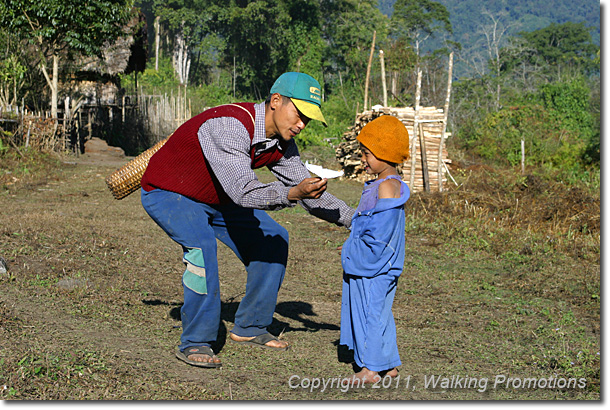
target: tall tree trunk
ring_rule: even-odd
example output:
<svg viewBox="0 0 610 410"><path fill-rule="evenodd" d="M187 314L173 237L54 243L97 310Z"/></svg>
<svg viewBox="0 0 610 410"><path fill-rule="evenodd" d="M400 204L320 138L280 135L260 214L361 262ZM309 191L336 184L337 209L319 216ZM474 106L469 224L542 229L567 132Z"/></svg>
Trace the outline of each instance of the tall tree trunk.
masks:
<svg viewBox="0 0 610 410"><path fill-rule="evenodd" d="M158 71L159 58L160 42L160 16L156 16L154 23L155 37L155 70Z"/></svg>
<svg viewBox="0 0 610 410"><path fill-rule="evenodd" d="M173 59L173 65L175 70L177 74L181 85L186 85L188 82L188 77L190 66L191 60L189 52L187 43L182 30L180 30L176 36L176 40L174 48Z"/></svg>
<svg viewBox="0 0 610 410"><path fill-rule="evenodd" d="M43 74L51 91L51 114L53 118L57 118L57 110L58 88L58 84L59 58L55 53L52 57L52 77L50 77L47 70L44 61L40 67Z"/></svg>
<svg viewBox="0 0 610 410"><path fill-rule="evenodd" d="M56 53L53 56L53 71L51 91L51 114L53 118L57 118L58 98L58 80L59 62L59 58Z"/></svg>

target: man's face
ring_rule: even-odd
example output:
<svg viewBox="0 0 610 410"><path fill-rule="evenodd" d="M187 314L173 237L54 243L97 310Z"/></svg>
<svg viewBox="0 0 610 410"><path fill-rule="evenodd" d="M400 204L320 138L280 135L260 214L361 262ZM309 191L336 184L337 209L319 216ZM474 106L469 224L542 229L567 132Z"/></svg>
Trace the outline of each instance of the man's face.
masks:
<svg viewBox="0 0 610 410"><path fill-rule="evenodd" d="M283 140L288 141L292 139L304 129L310 120L309 118L302 114L288 97L284 97L278 94L273 94L270 105L273 110L273 117L271 134L280 136Z"/></svg>

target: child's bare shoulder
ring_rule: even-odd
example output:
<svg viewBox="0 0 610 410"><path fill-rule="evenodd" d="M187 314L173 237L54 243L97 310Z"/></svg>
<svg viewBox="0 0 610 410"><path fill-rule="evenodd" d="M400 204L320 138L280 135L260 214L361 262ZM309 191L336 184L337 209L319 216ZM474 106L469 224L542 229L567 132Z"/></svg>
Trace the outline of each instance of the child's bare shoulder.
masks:
<svg viewBox="0 0 610 410"><path fill-rule="evenodd" d="M401 182L396 179L388 179L380 183L378 194L379 198L399 198L401 190Z"/></svg>

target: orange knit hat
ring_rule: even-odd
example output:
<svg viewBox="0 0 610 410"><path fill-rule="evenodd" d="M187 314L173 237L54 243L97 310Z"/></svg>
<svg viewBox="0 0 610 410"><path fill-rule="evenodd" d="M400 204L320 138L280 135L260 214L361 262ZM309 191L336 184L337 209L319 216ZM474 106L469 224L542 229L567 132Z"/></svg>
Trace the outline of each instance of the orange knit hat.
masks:
<svg viewBox="0 0 610 410"><path fill-rule="evenodd" d="M357 137L357 140L361 143L374 154L376 158L393 163L400 164L404 161L409 158L409 134L404 124L394 116L388 115L383 115L371 121L364 126Z"/></svg>

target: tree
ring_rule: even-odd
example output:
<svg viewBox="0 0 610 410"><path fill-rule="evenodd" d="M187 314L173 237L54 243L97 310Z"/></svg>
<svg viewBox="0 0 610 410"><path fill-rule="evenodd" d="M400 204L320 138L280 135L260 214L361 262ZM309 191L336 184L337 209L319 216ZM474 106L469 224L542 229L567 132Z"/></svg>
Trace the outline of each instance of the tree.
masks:
<svg viewBox="0 0 610 410"><path fill-rule="evenodd" d="M511 25L505 22L505 17L504 13L500 13L497 16L487 11L483 11L483 14L487 16L492 22L481 27L481 29L485 39L485 45L488 55L488 63L495 78L496 85L495 94L495 108L497 111L500 107L501 83L501 69L500 50L505 41L505 36Z"/></svg>
<svg viewBox="0 0 610 410"><path fill-rule="evenodd" d="M210 23L217 11L212 0L153 0L153 11L159 19L159 24L165 24L173 38L172 63L180 84L185 85L189 82L190 69L193 55L193 50L199 46L210 32Z"/></svg>
<svg viewBox="0 0 610 410"><path fill-rule="evenodd" d="M592 41L591 35L583 23L567 22L563 24L557 24L553 23L542 29L531 32L522 32L518 34L537 52L536 57L548 67L552 67L556 69L557 80L561 82L562 70L569 67L574 67L578 70L590 70L595 69L594 58L599 49Z"/></svg>
<svg viewBox="0 0 610 410"><path fill-rule="evenodd" d="M358 77L358 72L363 72L366 68L373 32L377 31L378 44L382 44L388 33L388 19L377 8L376 1L341 0L337 1L323 0L321 4L321 28L323 37L327 45L325 57L326 63L332 71L341 70L349 70L354 78Z"/></svg>
<svg viewBox="0 0 610 410"><path fill-rule="evenodd" d="M265 97L274 81L281 73L290 70L306 71L321 81L321 60L322 49L324 45L321 41L320 26L320 0L283 0L271 2L264 0L253 1L233 0L219 9L215 30L227 40L224 59L227 66L236 67L237 87L240 91L259 97Z"/></svg>
<svg viewBox="0 0 610 410"><path fill-rule="evenodd" d="M391 95L395 98L399 96L399 91L398 86L400 73L412 71L416 64L417 57L411 45L404 39L398 39L390 44L387 53L387 67L390 74L391 82L390 91L391 89Z"/></svg>
<svg viewBox="0 0 610 410"><path fill-rule="evenodd" d="M501 76L521 93L525 91L533 92L541 84L558 81L562 82L583 76L595 75L599 73L599 61L595 59L599 48L591 42L591 37L583 24L566 23L566 25L560 25L552 24L542 29L531 32L522 32L515 36L508 39L507 44L500 49L493 66L498 68L497 77Z"/></svg>
<svg viewBox="0 0 610 410"><path fill-rule="evenodd" d="M445 31L452 34L453 30L449 17L449 13L445 7L441 3L428 0L397 0L394 5L394 9L391 20L391 34L398 39L405 38L414 46L416 54L420 56L421 43L438 32Z"/></svg>
<svg viewBox="0 0 610 410"><path fill-rule="evenodd" d="M51 91L51 115L57 117L59 62L61 56L72 58L78 54L86 56L101 55L103 46L109 40L115 39L124 34L122 28L131 16L133 0L89 0L84 2L79 0L3 0L0 4L0 25L39 47L40 61L39 66ZM48 68L49 59L53 68L50 74Z"/></svg>
<svg viewBox="0 0 610 410"><path fill-rule="evenodd" d="M19 52L19 43L12 34L0 28L0 107L5 107L16 104L19 92L25 83L25 76L27 71L27 67L24 63L25 58Z"/></svg>

